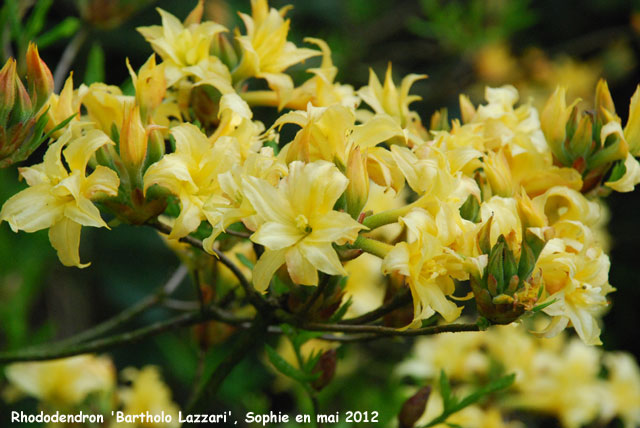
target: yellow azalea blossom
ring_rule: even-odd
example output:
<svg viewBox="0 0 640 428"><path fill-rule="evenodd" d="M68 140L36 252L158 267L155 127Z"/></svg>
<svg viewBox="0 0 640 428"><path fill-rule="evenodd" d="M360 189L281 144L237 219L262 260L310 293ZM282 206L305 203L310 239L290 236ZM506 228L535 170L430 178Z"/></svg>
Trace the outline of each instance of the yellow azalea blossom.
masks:
<svg viewBox="0 0 640 428"><path fill-rule="evenodd" d="M171 129L172 134L176 142L176 149L175 153L168 154L148 168L143 178L145 193L150 186L156 184L166 188L179 198L181 207L180 215L176 220L170 235L170 239L179 239L196 230L206 216L203 210L203 205L211 196L219 191L218 175L231 169L233 164L240 161L236 140L231 137L221 137L213 143L195 126L191 124L182 124Z"/></svg>
<svg viewBox="0 0 640 428"><path fill-rule="evenodd" d="M240 96L235 93L230 93L222 96L219 103L218 113L219 123L214 133L209 137L212 142L222 136L231 136L237 138L238 146L242 160L246 159L251 153L255 153L261 148L263 140L267 138L263 135L264 129L262 122L252 120L253 114L249 106Z"/></svg>
<svg viewBox="0 0 640 428"><path fill-rule="evenodd" d="M421 99L421 97L416 95L409 95L410 89L414 82L428 77L422 74L410 74L403 79L399 90L395 85L392 78L391 64L389 64L386 72L384 85L381 84L373 70L370 70L369 80L369 84L361 89L357 92L364 102L368 104L377 114L389 115L405 130L404 135L405 140L411 146L415 143L423 141L428 137L426 129L422 126L419 115L415 112L408 109L410 104ZM359 111L359 119L363 119L365 114L364 111Z"/></svg>
<svg viewBox="0 0 640 428"><path fill-rule="evenodd" d="M592 226L598 223L601 216L601 208L599 204L593 201L588 200L582 193L566 187L557 186L548 190L543 194L532 199L533 204L537 207L538 212L544 212L550 225L552 225L561 220L576 220L588 226Z"/></svg>
<svg viewBox="0 0 640 428"><path fill-rule="evenodd" d="M312 73L314 76L292 91L290 99L286 101L286 107L298 110L304 110L309 103L316 107L327 107L335 104L339 104L351 108L355 108L359 105L360 101L352 86L338 83L334 81L338 71L331 59L331 52L329 47L324 40L313 38L305 38L303 41L317 45L322 50L322 62L320 67L308 69L307 72Z"/></svg>
<svg viewBox="0 0 640 428"><path fill-rule="evenodd" d="M364 253L355 259L344 264L348 274L347 282L344 288L345 294L352 297L352 304L349 308L346 315L348 317L353 317L358 316L375 309L383 303L385 292L383 277L381 273L381 260L375 256L367 253Z"/></svg>
<svg viewBox="0 0 640 428"><path fill-rule="evenodd" d="M261 291L266 290L275 271L285 262L292 280L297 283L307 285L316 285L318 281L317 269L331 275L347 275L331 243L344 244L356 240L359 230L367 229L344 212L333 211L334 204L346 189L348 180L338 170L334 165L324 161L318 161L308 164L296 161L289 164L289 175L280 182L277 188L259 178L248 176L243 179L243 193L255 209L262 223L251 237L252 241L265 246L265 251L256 264L254 271L254 286Z"/></svg>
<svg viewBox="0 0 640 428"><path fill-rule="evenodd" d="M161 428L176 428L180 426L178 419L179 407L171 400L171 391L162 380L159 370L153 366L147 366L139 370L131 367L123 370L122 376L126 381L131 382L130 386L121 388L118 392L118 397L123 406L123 411L125 415L136 415L148 413L152 415L158 415L165 414L171 416L171 422L146 423L139 425L150 428L154 427ZM132 425L126 422L124 423L112 423L111 428L124 428Z"/></svg>
<svg viewBox="0 0 640 428"><path fill-rule="evenodd" d="M158 8L158 12L162 19L162 26L157 25L146 27L139 27L138 30L165 62L165 73L168 86L172 86L185 75L184 68L197 65L202 62L210 60L210 49L212 41L217 34L227 30L221 25L213 22L193 23L185 27L175 16L163 10Z"/></svg>
<svg viewBox="0 0 640 428"><path fill-rule="evenodd" d="M120 129L124 121L125 111L125 107L134 103L134 97L124 95L119 87L100 83L94 83L88 87L82 99L82 105L86 108L88 115L88 119L95 124L95 126L106 134L110 136L114 127Z"/></svg>
<svg viewBox="0 0 640 428"><path fill-rule="evenodd" d="M54 405L71 406L80 404L89 394L99 392L109 392L115 385L115 371L112 363L108 358L91 355L80 355L73 357L43 362L15 363L6 367L5 374L10 383L19 390L46 403Z"/></svg>
<svg viewBox="0 0 640 428"><path fill-rule="evenodd" d="M396 244L383 261L383 270L385 274L396 272L406 277L412 294L414 309L414 321L411 326L418 326L420 321L431 316L437 311L448 323L458 318L462 309L446 297L452 295L455 290L454 278L460 280L468 280L468 274L464 269L462 257L446 245L453 245L465 232L464 222L471 228L472 223L461 219L457 222L454 214L457 209L446 211L443 204L439 213L435 217L423 210L416 209L401 219L409 231L409 241Z"/></svg>
<svg viewBox="0 0 640 428"><path fill-rule="evenodd" d="M80 137L79 125L67 129L61 138L48 148L43 163L30 167L20 168L20 174L30 186L7 200L0 212L0 221L7 221L14 232L21 230L28 232L49 228L49 238L52 245L56 250L60 261L66 266L86 267L90 264L80 264L79 253L81 226L108 227L101 217L98 209L90 199L103 195L115 196L118 192L119 178L113 170L103 166L97 166L91 174L86 177L86 167L90 158L97 149L106 144L115 144L100 130L90 130ZM64 158L70 170L62 164L61 153L65 145Z"/></svg>
<svg viewBox="0 0 640 428"><path fill-rule="evenodd" d="M594 242L590 230L579 222L567 220L562 220L554 226L558 237L547 242L536 264L541 270L547 295L546 302L555 302L542 310L554 318L544 331L546 336L554 336L571 323L582 340L588 344L600 344L600 328L596 319L607 305L605 295L614 289L608 284L609 258Z"/></svg>
<svg viewBox="0 0 640 428"><path fill-rule="evenodd" d="M136 95L136 103L141 109L142 117L146 123L148 117L163 101L166 91L166 80L164 76L164 64L156 65L155 55L151 55L136 75L127 58L126 64L130 74Z"/></svg>
<svg viewBox="0 0 640 428"><path fill-rule="evenodd" d="M236 38L242 50L242 58L240 63L233 73L233 82L238 82L250 77L265 78L270 88L276 92L280 98L279 108L283 107L290 97L293 90L293 82L290 76L282 72L289 67L314 56L320 55L321 52L306 48L297 48L294 43L287 41L290 21L283 18L289 7L283 8L279 11L273 8L269 8L267 0L251 0L252 15L239 14L246 28L246 35L237 34Z"/></svg>
<svg viewBox="0 0 640 428"><path fill-rule="evenodd" d="M242 165L234 165L232 169L219 175L218 179L220 186L221 194L211 196L203 206L203 211L213 228L211 235L203 241L204 249L211 252L216 238L232 224L242 221L250 230L255 230L257 226L256 212L252 205L243 193L243 177L250 176L263 179L273 185L277 184L280 178L288 173L285 165L276 159L271 148L265 147L258 153L251 153Z"/></svg>
<svg viewBox="0 0 640 428"><path fill-rule="evenodd" d="M318 160L323 160L334 162L342 168L346 167L349 153L352 148L360 147L363 153L370 153L373 158L377 157L376 145L393 137L402 134L401 128L387 116L375 116L361 125L355 125L356 118L352 110L338 104L327 107L315 107L308 103L306 111L293 111L280 116L273 126L281 128L284 124L291 123L301 127L292 142L283 148L287 161L300 160L307 162Z"/></svg>

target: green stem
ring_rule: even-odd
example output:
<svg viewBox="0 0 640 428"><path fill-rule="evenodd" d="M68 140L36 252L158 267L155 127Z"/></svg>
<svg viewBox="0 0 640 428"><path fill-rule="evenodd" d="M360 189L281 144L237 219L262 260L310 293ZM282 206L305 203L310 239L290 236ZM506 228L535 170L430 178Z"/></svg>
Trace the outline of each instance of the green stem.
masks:
<svg viewBox="0 0 640 428"><path fill-rule="evenodd" d="M351 246L351 247L360 249L376 256L384 259L389 252L394 247L391 245L371 238L367 238L361 235L358 236L358 237Z"/></svg>
<svg viewBox="0 0 640 428"><path fill-rule="evenodd" d="M363 221L362 224L372 230L388 224L396 223L399 217L404 216L414 208L422 206L423 200L423 196L412 203L402 207L388 210L366 217Z"/></svg>

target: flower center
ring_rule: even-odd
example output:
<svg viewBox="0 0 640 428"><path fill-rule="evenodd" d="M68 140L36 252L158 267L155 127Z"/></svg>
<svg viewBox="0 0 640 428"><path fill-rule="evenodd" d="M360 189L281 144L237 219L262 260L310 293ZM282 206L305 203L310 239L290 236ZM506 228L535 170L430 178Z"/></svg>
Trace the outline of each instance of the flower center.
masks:
<svg viewBox="0 0 640 428"><path fill-rule="evenodd" d="M303 214L299 214L295 219L296 227L302 232L306 234L307 234L311 233L312 229L309 224L309 222L307 218Z"/></svg>

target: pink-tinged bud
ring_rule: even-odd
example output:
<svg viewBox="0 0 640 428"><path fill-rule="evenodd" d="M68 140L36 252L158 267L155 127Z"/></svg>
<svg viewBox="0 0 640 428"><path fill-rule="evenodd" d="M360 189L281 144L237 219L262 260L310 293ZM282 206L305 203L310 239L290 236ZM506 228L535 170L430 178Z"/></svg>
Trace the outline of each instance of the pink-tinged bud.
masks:
<svg viewBox="0 0 640 428"><path fill-rule="evenodd" d="M16 98L10 121L10 125L25 121L26 120L33 116L33 108L31 100L27 91L17 75L15 77Z"/></svg>
<svg viewBox="0 0 640 428"><path fill-rule="evenodd" d="M413 428L415 424L420 418L425 411L426 407L431 391L430 387L426 386L421 388L411 397L404 403L398 417L400 428Z"/></svg>
<svg viewBox="0 0 640 428"><path fill-rule="evenodd" d="M334 377L337 364L337 353L334 348L323 353L318 360L312 372L313 373L319 373L320 375L317 379L313 381L312 386L315 390L319 391L326 387Z"/></svg>
<svg viewBox="0 0 640 428"><path fill-rule="evenodd" d="M138 106L128 106L125 111L123 123L120 135L120 156L126 167L132 170L139 170L145 159L147 150L147 138L146 131L141 122L140 113Z"/></svg>
<svg viewBox="0 0 640 428"><path fill-rule="evenodd" d="M0 71L0 125L5 126L11 111L15 102L15 97L16 67L16 62L12 57L8 60Z"/></svg>
<svg viewBox="0 0 640 428"><path fill-rule="evenodd" d="M39 56L37 46L30 42L26 55L27 69L27 79L29 86L29 91L34 108L37 111L45 104L53 92L54 84L52 73L43 60Z"/></svg>

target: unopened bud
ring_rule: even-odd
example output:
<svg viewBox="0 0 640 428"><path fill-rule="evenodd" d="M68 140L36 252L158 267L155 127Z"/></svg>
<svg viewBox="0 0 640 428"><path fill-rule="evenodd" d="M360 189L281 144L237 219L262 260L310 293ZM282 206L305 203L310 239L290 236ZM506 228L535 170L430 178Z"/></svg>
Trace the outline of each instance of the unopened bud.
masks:
<svg viewBox="0 0 640 428"><path fill-rule="evenodd" d="M145 129L141 123L140 114L138 106L127 106L124 115L124 120L121 131L120 138L120 156L126 167L132 170L138 170L144 161L147 150L147 138Z"/></svg>
<svg viewBox="0 0 640 428"><path fill-rule="evenodd" d="M421 388L411 397L405 401L398 416L399 426L401 428L413 428L415 424L420 418L425 411L426 407L431 391L430 387L426 386Z"/></svg>
<svg viewBox="0 0 640 428"><path fill-rule="evenodd" d="M430 120L430 130L433 131L441 131L439 130L450 131L450 126L448 120L448 111L445 107L433 113Z"/></svg>
<svg viewBox="0 0 640 428"><path fill-rule="evenodd" d="M27 79L29 86L29 90L34 109L37 112L47 101L53 92L54 84L52 73L43 60L39 56L37 46L30 42L26 55L27 71Z"/></svg>
<svg viewBox="0 0 640 428"><path fill-rule="evenodd" d="M366 154L363 158L359 146L351 151L347 162L346 175L349 181L346 191L346 205L347 211L353 218L357 218L368 200L369 190L369 179L366 162Z"/></svg>
<svg viewBox="0 0 640 428"><path fill-rule="evenodd" d="M475 108L468 97L464 94L460 94L459 99L461 114L462 122L465 124L471 122L476 112Z"/></svg>
<svg viewBox="0 0 640 428"><path fill-rule="evenodd" d="M604 79L600 79L596 87L595 103L596 115L597 119L602 123L608 122L607 116L615 115L615 106L612 99L607 83Z"/></svg>
<svg viewBox="0 0 640 428"><path fill-rule="evenodd" d="M10 119L10 125L25 121L33 115L33 105L26 89L16 74L15 80L16 96L14 107Z"/></svg>
<svg viewBox="0 0 640 428"><path fill-rule="evenodd" d="M126 63L129 70L136 93L136 102L140 107L141 116L146 124L154 109L160 105L164 97L166 90L166 81L164 73L164 64L157 65L155 55L151 55L145 63L140 69L137 75L132 69L127 58Z"/></svg>
<svg viewBox="0 0 640 428"><path fill-rule="evenodd" d="M337 353L335 349L331 349L326 351L321 355L311 373L320 373L319 377L312 382L312 386L315 390L319 391L328 385L333 378L335 374L337 363Z"/></svg>
<svg viewBox="0 0 640 428"><path fill-rule="evenodd" d="M16 62L12 57L8 60L0 71L0 125L5 126L8 119L9 115L13 108L15 101L16 92L15 88L16 76Z"/></svg>
<svg viewBox="0 0 640 428"><path fill-rule="evenodd" d="M639 85L631 98L630 102L628 119L624 129L624 134L628 144L630 153L635 157L640 155L640 85Z"/></svg>

